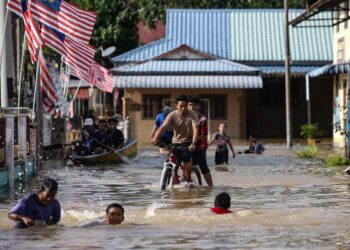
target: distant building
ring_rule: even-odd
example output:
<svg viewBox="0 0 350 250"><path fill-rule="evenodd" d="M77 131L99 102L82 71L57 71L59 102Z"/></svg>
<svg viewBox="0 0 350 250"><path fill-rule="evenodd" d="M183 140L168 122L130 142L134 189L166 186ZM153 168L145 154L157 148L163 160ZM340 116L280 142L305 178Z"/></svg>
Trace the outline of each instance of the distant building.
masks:
<svg viewBox="0 0 350 250"><path fill-rule="evenodd" d="M235 138L245 138L248 134L253 132L261 137L285 137L284 64L284 11L277 9L215 10L187 10L175 9L167 11L165 38L140 47L113 58L116 67L111 70L115 80L116 88L120 88L124 98L124 115L129 116L136 122L135 135L143 141L149 141L149 136L155 115L160 111L163 104L167 104L179 94L199 94L210 118L210 129L212 134L216 129L220 121L226 121L229 126L229 133ZM291 54L293 62L291 66L293 134L298 137L300 125L307 123L307 111L305 97L305 74L332 61L332 29L328 27L310 30L291 29ZM329 77L319 77L311 83L311 96L314 121L319 123L321 129L326 130L331 134L332 110L332 85ZM230 68L234 65L251 70L255 75L246 75L238 69ZM290 10L291 19L300 14L301 10ZM257 69L261 74L256 74ZM243 80L237 80L240 76Z"/></svg>
<svg viewBox="0 0 350 250"><path fill-rule="evenodd" d="M343 133L350 130L349 110L349 101L347 101L347 95L349 94L350 72L350 12L349 8L350 4L350 0L340 0L334 1L319 0L315 1L307 1L307 10L303 12L298 16L293 19L290 23L296 27L307 26L309 31L312 32L316 28L313 26L320 26L320 24L333 28L333 63L325 65L309 73L311 77L326 76L330 76L332 80L333 86L332 92L333 96L333 117L332 121L333 127L333 138L335 145L341 146L345 146L345 137ZM330 12L329 19L320 21L319 18L325 12ZM321 36L320 39L327 40L329 39L328 35L326 36Z"/></svg>

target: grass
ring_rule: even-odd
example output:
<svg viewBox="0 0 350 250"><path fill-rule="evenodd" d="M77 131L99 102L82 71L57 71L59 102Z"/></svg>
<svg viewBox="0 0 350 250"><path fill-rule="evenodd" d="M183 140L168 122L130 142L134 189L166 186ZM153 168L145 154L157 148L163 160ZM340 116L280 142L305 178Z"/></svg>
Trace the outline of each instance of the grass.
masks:
<svg viewBox="0 0 350 250"><path fill-rule="evenodd" d="M316 158L318 154L318 149L316 145L312 145L308 146L302 150L296 153L299 158L309 159Z"/></svg>
<svg viewBox="0 0 350 250"><path fill-rule="evenodd" d="M349 159L342 156L329 156L324 159L324 161L326 166L341 166L348 165L350 164L350 160Z"/></svg>

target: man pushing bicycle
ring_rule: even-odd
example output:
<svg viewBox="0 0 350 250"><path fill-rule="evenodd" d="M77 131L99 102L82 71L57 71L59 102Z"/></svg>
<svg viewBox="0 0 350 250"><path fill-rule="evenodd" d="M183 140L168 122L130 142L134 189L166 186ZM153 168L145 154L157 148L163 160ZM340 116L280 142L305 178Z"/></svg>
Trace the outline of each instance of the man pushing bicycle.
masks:
<svg viewBox="0 0 350 250"><path fill-rule="evenodd" d="M167 117L162 125L152 139L152 144L157 145L162 134L168 129L172 129L174 133L172 140L172 144L175 146L171 149L176 158L176 162L179 166L183 162L185 172L186 182L192 182L191 176L192 160L191 162L192 153L195 149L198 138L198 130L199 122L197 113L193 111L188 109L188 99L186 95L181 95L175 98L176 110L170 113Z"/></svg>

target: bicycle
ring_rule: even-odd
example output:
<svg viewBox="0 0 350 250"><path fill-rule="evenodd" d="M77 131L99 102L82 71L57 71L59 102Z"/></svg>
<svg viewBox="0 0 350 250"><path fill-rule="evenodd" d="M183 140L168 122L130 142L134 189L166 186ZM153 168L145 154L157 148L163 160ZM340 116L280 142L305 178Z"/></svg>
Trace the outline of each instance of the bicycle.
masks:
<svg viewBox="0 0 350 250"><path fill-rule="evenodd" d="M160 180L160 188L163 192L168 186L173 187L174 185L181 184L181 182L185 182L186 180L185 176L183 162L179 165L176 164L176 159L174 154L171 152L167 155L166 161L163 164L163 168ZM197 186L201 186L202 182L201 175L198 166L192 166L190 171L191 175L192 183ZM163 144L159 143L157 146L162 148L166 147L171 149L172 152L174 149L183 150L188 150L188 148L186 147L172 144L168 145ZM179 170L181 172L179 175Z"/></svg>

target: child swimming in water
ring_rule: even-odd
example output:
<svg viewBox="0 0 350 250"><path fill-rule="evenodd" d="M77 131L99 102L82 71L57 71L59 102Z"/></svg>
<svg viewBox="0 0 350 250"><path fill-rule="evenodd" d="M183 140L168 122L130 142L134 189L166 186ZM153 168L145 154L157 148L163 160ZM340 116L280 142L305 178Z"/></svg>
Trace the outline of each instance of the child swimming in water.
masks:
<svg viewBox="0 0 350 250"><path fill-rule="evenodd" d="M224 214L233 213L229 209L231 205L231 199L229 194L225 192L222 192L215 197L214 206L214 207L210 209L213 212L217 214Z"/></svg>
<svg viewBox="0 0 350 250"><path fill-rule="evenodd" d="M81 227L90 227L100 225L114 225L121 224L124 220L124 210L123 206L117 203L113 203L109 205L108 205L106 209L106 213L105 218L101 219L102 220L97 220L81 225Z"/></svg>

